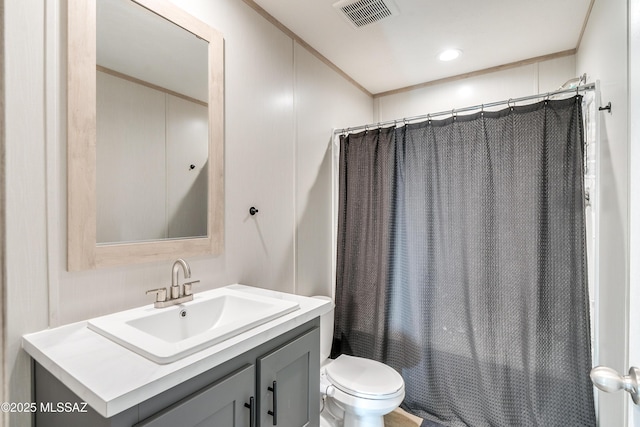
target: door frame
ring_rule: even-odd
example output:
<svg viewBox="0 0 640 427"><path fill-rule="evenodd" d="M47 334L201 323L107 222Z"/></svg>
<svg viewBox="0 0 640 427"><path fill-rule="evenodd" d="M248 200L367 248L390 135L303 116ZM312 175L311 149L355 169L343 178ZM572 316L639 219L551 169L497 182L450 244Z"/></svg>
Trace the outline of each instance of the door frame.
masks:
<svg viewBox="0 0 640 427"><path fill-rule="evenodd" d="M629 221L630 225L629 254L629 286L627 310L628 331L628 342L627 367L632 366L640 367L640 311L635 303L640 303L640 77L640 14L640 0L628 0L628 74L629 150ZM627 413L627 426L640 427L640 406L633 404L630 399L626 397Z"/></svg>

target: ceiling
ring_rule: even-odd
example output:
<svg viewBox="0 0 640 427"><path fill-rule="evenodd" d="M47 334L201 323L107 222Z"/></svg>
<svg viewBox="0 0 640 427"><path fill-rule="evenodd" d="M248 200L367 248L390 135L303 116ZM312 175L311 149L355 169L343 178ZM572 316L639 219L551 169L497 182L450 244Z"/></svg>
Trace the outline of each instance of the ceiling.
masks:
<svg viewBox="0 0 640 427"><path fill-rule="evenodd" d="M262 8L372 94L376 94L542 56L574 50L578 44L593 0L393 0L399 10L399 14L356 29L332 6L338 0L252 0ZM457 48L464 52L458 59L448 62L438 60L438 53L447 48Z"/></svg>

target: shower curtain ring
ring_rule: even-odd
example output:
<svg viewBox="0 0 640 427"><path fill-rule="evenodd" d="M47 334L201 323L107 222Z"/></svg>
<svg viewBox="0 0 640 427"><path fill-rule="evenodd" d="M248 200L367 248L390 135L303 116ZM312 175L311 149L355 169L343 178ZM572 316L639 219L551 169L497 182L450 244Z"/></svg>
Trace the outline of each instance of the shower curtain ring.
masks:
<svg viewBox="0 0 640 427"><path fill-rule="evenodd" d="M484 104L481 104L481 113L480 111L482 118L484 115Z"/></svg>
<svg viewBox="0 0 640 427"><path fill-rule="evenodd" d="M431 123L431 115L429 114L427 114L427 121L430 126Z"/></svg>
<svg viewBox="0 0 640 427"><path fill-rule="evenodd" d="M451 113L454 120L458 119L457 118L457 117L456 113L455 108L453 108Z"/></svg>

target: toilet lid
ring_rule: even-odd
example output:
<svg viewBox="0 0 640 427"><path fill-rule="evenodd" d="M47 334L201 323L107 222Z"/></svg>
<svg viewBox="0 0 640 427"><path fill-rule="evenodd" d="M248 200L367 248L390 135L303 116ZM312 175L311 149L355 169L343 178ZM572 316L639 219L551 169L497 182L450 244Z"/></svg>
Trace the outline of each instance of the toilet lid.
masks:
<svg viewBox="0 0 640 427"><path fill-rule="evenodd" d="M382 399L398 392L404 387L404 382L401 376L392 368L382 363L373 360L345 355L341 355L326 367L327 376L333 385L346 393L359 397L371 399Z"/></svg>

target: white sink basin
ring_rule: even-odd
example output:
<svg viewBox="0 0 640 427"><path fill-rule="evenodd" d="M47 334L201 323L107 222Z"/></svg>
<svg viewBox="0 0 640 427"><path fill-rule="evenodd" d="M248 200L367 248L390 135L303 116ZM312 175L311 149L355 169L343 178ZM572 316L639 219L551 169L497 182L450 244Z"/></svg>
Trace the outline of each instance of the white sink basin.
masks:
<svg viewBox="0 0 640 427"><path fill-rule="evenodd" d="M97 318L88 321L88 328L157 363L164 364L173 362L208 347L221 342L260 325L298 309L298 302L257 295L226 288L220 288L215 290L194 294L193 301L161 309L157 309L150 305Z"/></svg>

